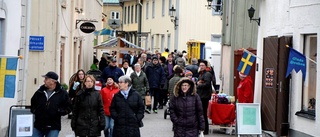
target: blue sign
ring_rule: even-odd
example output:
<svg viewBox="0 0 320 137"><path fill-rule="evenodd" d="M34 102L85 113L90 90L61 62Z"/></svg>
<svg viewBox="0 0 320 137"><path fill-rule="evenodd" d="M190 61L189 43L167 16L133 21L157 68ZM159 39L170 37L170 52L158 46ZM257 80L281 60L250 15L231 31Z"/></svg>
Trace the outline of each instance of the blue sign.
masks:
<svg viewBox="0 0 320 137"><path fill-rule="evenodd" d="M290 52L288 60L288 66L286 74L286 77L288 77L292 70L296 70L294 71L299 72L301 70L303 75L303 79L305 79L306 75L306 57L304 55L292 48L290 48Z"/></svg>
<svg viewBox="0 0 320 137"><path fill-rule="evenodd" d="M32 51L44 51L44 36L30 36L29 39L29 50Z"/></svg>

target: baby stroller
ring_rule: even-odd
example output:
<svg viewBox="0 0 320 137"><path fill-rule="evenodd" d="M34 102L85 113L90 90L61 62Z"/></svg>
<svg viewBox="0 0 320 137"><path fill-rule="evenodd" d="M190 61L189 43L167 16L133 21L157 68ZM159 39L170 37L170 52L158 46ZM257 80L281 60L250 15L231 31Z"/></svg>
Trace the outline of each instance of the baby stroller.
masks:
<svg viewBox="0 0 320 137"><path fill-rule="evenodd" d="M166 119L168 114L169 116L170 114L169 108L170 100L170 95L168 92L167 98L168 96L167 106L168 106L164 111L164 119Z"/></svg>

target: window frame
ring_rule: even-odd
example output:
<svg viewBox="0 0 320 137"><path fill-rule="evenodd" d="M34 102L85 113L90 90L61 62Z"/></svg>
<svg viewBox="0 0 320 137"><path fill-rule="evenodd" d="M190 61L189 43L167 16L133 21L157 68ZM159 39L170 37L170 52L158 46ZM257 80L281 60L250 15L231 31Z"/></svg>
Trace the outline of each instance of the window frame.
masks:
<svg viewBox="0 0 320 137"><path fill-rule="evenodd" d="M313 98L316 99L316 93L317 89L316 84L310 84L310 82L314 82L313 80L311 80L309 81L310 76L315 76L315 83L317 83L317 75L316 64L315 67L315 75L314 73L310 74L310 69L312 65L312 62L308 59L306 59L307 64L306 71L306 77L304 81L301 81L302 86L301 87L301 96L302 94L301 101L301 110L295 113L295 115L303 117L308 119L315 120L316 115L315 110L316 112L316 108L312 110L308 110L309 104L308 105L310 98L308 97L311 91L309 91L310 88L307 89L307 87L309 87L313 85L315 86L314 89L315 94ZM312 54L315 54L309 52L313 52L317 53L317 47L318 43L317 38L318 37L317 34L305 34L303 40L303 55L306 55L304 56L314 59L317 63L317 57L312 57ZM312 46L311 42L310 44L311 38L315 38L316 42L315 46L311 48L311 44Z"/></svg>

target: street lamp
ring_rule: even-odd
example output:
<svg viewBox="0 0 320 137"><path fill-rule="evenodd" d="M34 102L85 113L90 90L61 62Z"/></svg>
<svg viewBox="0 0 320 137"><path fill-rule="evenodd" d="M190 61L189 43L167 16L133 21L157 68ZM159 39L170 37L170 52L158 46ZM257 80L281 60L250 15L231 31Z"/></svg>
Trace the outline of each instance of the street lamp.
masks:
<svg viewBox="0 0 320 137"><path fill-rule="evenodd" d="M215 12L221 12L222 11L222 7L223 3L222 0L207 0L208 5L204 5L208 8L206 9L211 9L211 7L214 11L215 9Z"/></svg>
<svg viewBox="0 0 320 137"><path fill-rule="evenodd" d="M248 13L250 20L250 24L252 19L253 20L257 22L259 27L260 25L260 17L257 19L253 18L255 11L255 10L252 6L251 4L251 8L248 9Z"/></svg>
<svg viewBox="0 0 320 137"><path fill-rule="evenodd" d="M176 29L178 25L177 22L178 18L176 16L176 10L173 5L172 6L169 10L169 13L171 18L171 22L175 23L174 24L174 28Z"/></svg>

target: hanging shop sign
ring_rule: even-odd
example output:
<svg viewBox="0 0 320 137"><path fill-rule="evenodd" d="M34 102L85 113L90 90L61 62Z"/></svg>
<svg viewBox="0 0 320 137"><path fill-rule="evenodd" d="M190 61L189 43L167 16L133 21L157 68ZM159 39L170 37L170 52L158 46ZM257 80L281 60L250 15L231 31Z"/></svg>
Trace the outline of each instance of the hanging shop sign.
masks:
<svg viewBox="0 0 320 137"><path fill-rule="evenodd" d="M90 22L86 22L80 25L80 30L84 33L90 33L94 32L96 28L94 24Z"/></svg>

